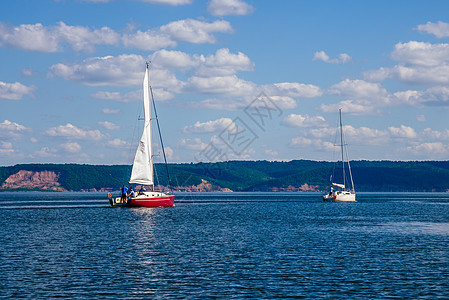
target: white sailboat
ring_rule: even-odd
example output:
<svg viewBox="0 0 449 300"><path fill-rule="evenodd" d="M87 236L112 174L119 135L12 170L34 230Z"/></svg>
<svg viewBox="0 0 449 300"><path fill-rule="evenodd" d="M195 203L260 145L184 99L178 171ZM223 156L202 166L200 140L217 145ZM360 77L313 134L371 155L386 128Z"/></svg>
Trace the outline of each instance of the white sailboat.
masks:
<svg viewBox="0 0 449 300"><path fill-rule="evenodd" d="M341 151L342 171L342 179L343 183L337 183L333 182L333 176L331 176L331 184L329 193L323 195L323 200L333 202L356 202L356 197L350 164L349 159L347 144L345 143L342 122L341 109L339 110L340 122L340 147ZM345 169L345 159L346 157L346 162L349 173L350 174L346 174ZM349 182L347 179L347 175L349 175Z"/></svg>
<svg viewBox="0 0 449 300"><path fill-rule="evenodd" d="M160 134L159 124L155 105L149 78L149 64L148 62L143 82L144 126L143 132L138 146L136 152L132 168L132 171L129 183L139 185L142 187L146 186L149 190L143 189L133 195L131 194L125 197L113 197L109 194L108 196L111 206L130 206L134 207L139 206L147 207L174 206L174 195L154 191L154 168L152 142L151 104L153 104L161 145L162 151L166 165L169 184L171 187L170 180L162 138Z"/></svg>

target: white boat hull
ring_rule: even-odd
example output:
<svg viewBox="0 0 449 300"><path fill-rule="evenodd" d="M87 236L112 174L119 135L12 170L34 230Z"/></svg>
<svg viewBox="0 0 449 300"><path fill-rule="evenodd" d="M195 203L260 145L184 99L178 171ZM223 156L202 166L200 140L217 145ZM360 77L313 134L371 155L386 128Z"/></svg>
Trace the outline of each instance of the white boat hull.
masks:
<svg viewBox="0 0 449 300"><path fill-rule="evenodd" d="M356 200L355 193L347 191L341 191L343 192L338 191L331 194L327 194L323 195L323 201L334 202L356 202Z"/></svg>

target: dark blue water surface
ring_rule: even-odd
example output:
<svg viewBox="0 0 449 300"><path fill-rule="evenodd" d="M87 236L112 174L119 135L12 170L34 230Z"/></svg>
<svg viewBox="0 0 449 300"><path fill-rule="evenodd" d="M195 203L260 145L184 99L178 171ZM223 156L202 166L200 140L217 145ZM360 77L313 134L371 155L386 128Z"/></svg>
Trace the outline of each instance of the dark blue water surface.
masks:
<svg viewBox="0 0 449 300"><path fill-rule="evenodd" d="M175 208L110 208L105 193L0 193L0 298L124 298L128 299L205 298L279 298L422 299L449 299L449 194L358 194L358 203L323 203L319 194L301 193L217 193L177 194Z"/></svg>

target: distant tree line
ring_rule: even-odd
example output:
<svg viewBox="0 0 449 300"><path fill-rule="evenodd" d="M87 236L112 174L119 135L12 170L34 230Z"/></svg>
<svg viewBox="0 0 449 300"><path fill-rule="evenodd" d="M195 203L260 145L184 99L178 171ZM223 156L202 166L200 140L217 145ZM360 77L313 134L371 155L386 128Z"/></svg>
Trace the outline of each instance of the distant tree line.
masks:
<svg viewBox="0 0 449 300"><path fill-rule="evenodd" d="M237 191L268 191L274 188L284 189L290 186L298 187L306 183L316 187L320 190L326 190L330 182L330 175L333 170L340 167L338 163L304 160L295 160L287 162L251 161L234 161L211 163L191 163L169 164L168 168L173 186L185 186L198 185L203 179L215 185ZM449 161L417 161L413 162L393 161L352 161L351 165L356 191L395 191L428 192L435 191L442 192L449 190ZM16 166L0 167L0 186L11 175L23 170L38 172L43 171L53 171L60 175L59 182L63 188L73 191L104 188L117 189L122 185L128 183L132 167L128 165L97 165L75 164L21 164ZM155 173L156 183L167 186L169 183L167 177L167 171L164 165L156 164ZM339 180L335 176L332 180Z"/></svg>

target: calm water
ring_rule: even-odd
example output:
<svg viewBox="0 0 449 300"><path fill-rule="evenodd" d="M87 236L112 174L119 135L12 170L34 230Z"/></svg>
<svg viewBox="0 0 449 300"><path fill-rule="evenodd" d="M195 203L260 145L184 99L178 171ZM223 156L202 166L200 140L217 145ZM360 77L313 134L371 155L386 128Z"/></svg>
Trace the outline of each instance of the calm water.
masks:
<svg viewBox="0 0 449 300"><path fill-rule="evenodd" d="M284 193L178 194L175 208L151 209L109 208L105 193L0 193L0 298L25 298L95 298L158 299L175 298L296 298L405 299L449 299L449 194L358 194L358 203L322 203L319 194Z"/></svg>

